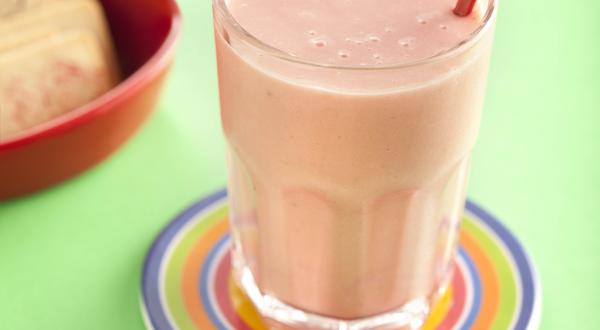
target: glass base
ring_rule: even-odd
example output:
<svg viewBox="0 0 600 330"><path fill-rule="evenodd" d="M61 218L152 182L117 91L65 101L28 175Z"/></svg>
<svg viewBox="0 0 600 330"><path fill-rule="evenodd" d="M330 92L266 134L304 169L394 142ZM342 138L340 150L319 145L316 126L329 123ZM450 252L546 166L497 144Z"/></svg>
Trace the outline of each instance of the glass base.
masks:
<svg viewBox="0 0 600 330"><path fill-rule="evenodd" d="M248 296L258 311L266 320L281 324L284 327L276 326L277 329L289 327L295 329L334 330L356 330L411 329L420 329L430 311L429 301L425 299L418 299L406 304L400 308L386 313L364 318L349 320L345 320L328 317L303 311L289 305L270 295L261 292L249 268L243 267L238 274L239 285Z"/></svg>

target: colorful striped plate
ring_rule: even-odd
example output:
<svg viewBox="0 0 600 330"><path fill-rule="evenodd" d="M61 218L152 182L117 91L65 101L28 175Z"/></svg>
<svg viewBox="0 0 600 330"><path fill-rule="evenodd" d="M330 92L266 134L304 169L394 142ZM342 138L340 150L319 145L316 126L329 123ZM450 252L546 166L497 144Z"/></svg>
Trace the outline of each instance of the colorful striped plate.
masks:
<svg viewBox="0 0 600 330"><path fill-rule="evenodd" d="M229 275L230 267L227 196L225 191L220 191L202 200L183 213L167 226L156 240L147 257L143 273L141 305L147 328L159 330L174 329L205 329L233 330L266 329L251 304L232 282ZM456 262L456 270L451 287L441 299L424 326L426 330L475 329L479 330L538 329L541 309L541 291L540 284L531 260L519 242L500 222L476 205L468 202L461 232L459 253Z"/></svg>

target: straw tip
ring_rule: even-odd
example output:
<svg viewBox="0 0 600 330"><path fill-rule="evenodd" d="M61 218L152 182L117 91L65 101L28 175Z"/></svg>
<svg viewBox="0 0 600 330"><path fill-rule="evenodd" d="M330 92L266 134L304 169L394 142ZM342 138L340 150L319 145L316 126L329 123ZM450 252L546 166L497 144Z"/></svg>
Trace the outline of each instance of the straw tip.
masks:
<svg viewBox="0 0 600 330"><path fill-rule="evenodd" d="M458 1L453 11L454 14L458 16L464 17L470 15L475 5L476 1L477 0L458 0Z"/></svg>

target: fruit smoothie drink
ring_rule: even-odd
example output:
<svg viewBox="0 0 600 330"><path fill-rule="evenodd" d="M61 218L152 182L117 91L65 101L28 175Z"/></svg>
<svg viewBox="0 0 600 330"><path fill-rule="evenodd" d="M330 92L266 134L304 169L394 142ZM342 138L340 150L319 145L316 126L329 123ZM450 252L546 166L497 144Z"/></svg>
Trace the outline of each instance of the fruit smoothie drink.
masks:
<svg viewBox="0 0 600 330"><path fill-rule="evenodd" d="M222 122L228 145L230 212L234 243L234 276L265 318L302 329L372 329L383 326L398 328L407 325L418 327L451 276L459 223L464 204L470 154L478 133L492 42L496 2L480 0L470 17L453 16L454 0L214 0L215 23Z"/></svg>

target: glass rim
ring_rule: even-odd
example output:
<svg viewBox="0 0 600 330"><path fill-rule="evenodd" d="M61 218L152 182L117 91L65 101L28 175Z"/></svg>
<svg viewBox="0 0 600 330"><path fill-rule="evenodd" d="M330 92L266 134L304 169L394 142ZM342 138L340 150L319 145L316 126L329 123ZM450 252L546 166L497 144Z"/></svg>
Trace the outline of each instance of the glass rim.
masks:
<svg viewBox="0 0 600 330"><path fill-rule="evenodd" d="M459 42L454 46L431 56L416 60L403 63L394 63L383 65L368 65L364 66L354 65L339 65L309 60L296 57L261 40L249 32L237 22L227 7L226 0L212 0L214 9L224 18L226 22L241 38L245 43L269 55L284 61L293 63L303 65L326 69L347 70L356 71L391 70L408 68L437 62L457 55L471 48L491 27L497 14L497 10L498 0L487 0L488 4L487 8L478 27L463 40Z"/></svg>

